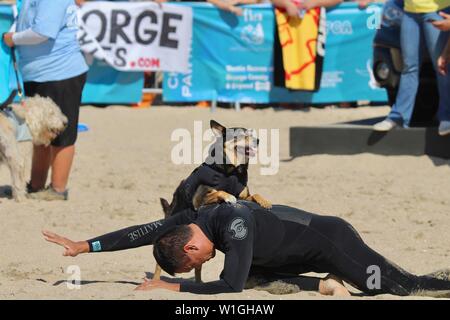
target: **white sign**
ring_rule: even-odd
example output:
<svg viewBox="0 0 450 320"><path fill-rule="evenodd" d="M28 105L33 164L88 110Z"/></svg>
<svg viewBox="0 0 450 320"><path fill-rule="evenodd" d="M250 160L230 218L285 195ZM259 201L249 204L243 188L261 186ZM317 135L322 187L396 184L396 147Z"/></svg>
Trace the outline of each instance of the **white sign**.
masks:
<svg viewBox="0 0 450 320"><path fill-rule="evenodd" d="M158 4L154 2L137 3L96 1L98 2L86 2L79 11L78 17L80 28L78 35L81 48L85 53L92 55L96 58L105 61L116 69L124 71L163 71L184 73L189 71L189 60L192 38L192 8L170 4Z"/></svg>

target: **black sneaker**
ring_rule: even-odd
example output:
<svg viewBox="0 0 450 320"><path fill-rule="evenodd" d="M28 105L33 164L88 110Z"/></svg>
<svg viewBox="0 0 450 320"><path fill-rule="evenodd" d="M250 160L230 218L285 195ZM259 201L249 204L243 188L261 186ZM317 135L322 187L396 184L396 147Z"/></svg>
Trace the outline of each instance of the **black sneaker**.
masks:
<svg viewBox="0 0 450 320"><path fill-rule="evenodd" d="M27 194L35 193L41 191L45 189L38 189L36 190L32 188L31 183L32 182L27 182L26 186L26 190Z"/></svg>

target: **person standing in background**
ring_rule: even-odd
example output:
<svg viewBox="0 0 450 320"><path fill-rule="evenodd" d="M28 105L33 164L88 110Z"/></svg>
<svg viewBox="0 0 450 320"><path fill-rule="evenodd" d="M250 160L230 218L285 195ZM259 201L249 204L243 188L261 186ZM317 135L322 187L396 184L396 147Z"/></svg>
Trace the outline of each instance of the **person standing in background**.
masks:
<svg viewBox="0 0 450 320"><path fill-rule="evenodd" d="M439 57L437 63L439 72L443 75L447 75L448 73L448 65L450 62L450 36L449 38L446 45L446 46ZM438 29L442 31L446 32L450 31L450 14L447 14L443 12L440 12L440 14L444 19L445 20L435 21L431 23ZM450 91L450 86L449 89Z"/></svg>
<svg viewBox="0 0 450 320"><path fill-rule="evenodd" d="M23 0L16 26L16 32L5 33L2 40L10 47L16 47L19 55L19 66L24 82L25 96L33 96L37 94L44 97L50 97L61 109L68 119L67 128L52 142L51 146L34 146L32 162L31 179L28 185L29 197L34 199L49 200L68 200L68 194L67 186L75 152L75 144L77 137L77 130L82 91L85 83L88 67L81 52L77 38L77 17L78 3L74 0ZM46 188L47 176L51 167L51 184Z"/></svg>
<svg viewBox="0 0 450 320"><path fill-rule="evenodd" d="M386 119L374 125L374 131L388 131L399 125L403 125L403 127L408 127L412 116L414 105L419 83L420 53L423 41L424 41L429 53L436 71L438 71L437 60L448 40L448 32L442 32L432 25L444 19L439 13L440 9L445 13L450 13L450 0L405 0L404 5L404 12L401 27L401 46L403 62L403 67L396 101ZM439 129L439 135L445 135L450 134L450 77L439 72L437 75L437 79L439 94L439 101L438 118L440 122Z"/></svg>

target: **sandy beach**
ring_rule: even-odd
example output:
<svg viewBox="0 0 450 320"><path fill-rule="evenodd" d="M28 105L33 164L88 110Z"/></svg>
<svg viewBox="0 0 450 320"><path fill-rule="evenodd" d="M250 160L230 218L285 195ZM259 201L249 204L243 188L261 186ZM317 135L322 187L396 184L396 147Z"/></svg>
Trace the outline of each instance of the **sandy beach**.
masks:
<svg viewBox="0 0 450 320"><path fill-rule="evenodd" d="M148 109L136 109L120 106L101 108L86 106L81 111L81 122L89 125L89 131L79 134L76 157L69 185L70 199L65 202L45 202L29 200L17 203L6 196L5 191L10 184L9 172L5 166L0 168L0 299L293 299L326 299L318 293L305 292L283 295L274 295L264 291L246 290L242 293L205 296L159 290L144 292L133 291L148 271L152 273L155 264L150 246L127 251L81 255L75 258L62 257L62 248L44 241L41 229L47 229L76 240L82 240L125 227L159 219L163 216L158 197L170 198L179 181L190 173L197 165L175 165L171 160L171 151L175 144L171 139L172 130L183 127L193 133L195 120L202 121L204 131L212 118L226 125L280 130L280 168L276 175L261 175L258 164L251 166L249 184L251 191L265 196L274 203L290 205L321 214L340 216L354 225L368 245L412 273L423 274L450 266L450 161L424 156L384 156L369 154L346 156L318 155L289 159L289 126L328 124L387 115L388 107L360 107L356 109L325 108L300 111L266 109L262 110L243 109L240 113L222 108L213 114L207 109L184 107L152 107ZM203 277L205 281L217 279L223 265L223 254L204 266ZM72 265L81 271L82 284L79 289L71 289L66 282L71 276ZM390 295L352 299L400 299ZM30 152L30 144L25 143L21 146L24 152ZM423 299L423 297L408 297L403 299ZM193 274L186 274L185 278L193 278Z"/></svg>

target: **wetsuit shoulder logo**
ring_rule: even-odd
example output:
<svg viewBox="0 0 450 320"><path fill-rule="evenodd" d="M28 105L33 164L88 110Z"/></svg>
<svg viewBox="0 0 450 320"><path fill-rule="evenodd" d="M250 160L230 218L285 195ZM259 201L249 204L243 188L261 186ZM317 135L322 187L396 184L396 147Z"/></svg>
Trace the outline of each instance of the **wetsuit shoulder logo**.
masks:
<svg viewBox="0 0 450 320"><path fill-rule="evenodd" d="M229 227L229 230L232 234L232 238L238 240L242 240L246 238L248 231L248 230L245 224L245 220L241 218L235 218L231 223Z"/></svg>

